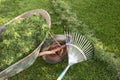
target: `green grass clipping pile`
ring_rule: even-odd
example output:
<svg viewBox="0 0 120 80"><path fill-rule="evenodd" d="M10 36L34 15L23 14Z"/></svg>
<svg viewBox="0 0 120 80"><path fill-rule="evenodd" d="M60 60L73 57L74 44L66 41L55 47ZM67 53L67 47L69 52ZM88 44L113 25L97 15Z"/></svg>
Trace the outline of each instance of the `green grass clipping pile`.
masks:
<svg viewBox="0 0 120 80"><path fill-rule="evenodd" d="M49 28L50 27L46 24L44 19L39 15L36 14L29 17L25 18L23 18L21 19L16 22L11 24L6 27L4 32L1 34L0 35L0 71L1 71L18 61L26 56L32 52L42 41L45 37L47 32L48 32Z"/></svg>

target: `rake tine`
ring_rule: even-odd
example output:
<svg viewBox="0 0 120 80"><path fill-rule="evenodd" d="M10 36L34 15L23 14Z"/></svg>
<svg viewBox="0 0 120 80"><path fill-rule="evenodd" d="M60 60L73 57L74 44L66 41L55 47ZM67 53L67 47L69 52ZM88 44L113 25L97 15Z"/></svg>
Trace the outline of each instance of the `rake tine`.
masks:
<svg viewBox="0 0 120 80"><path fill-rule="evenodd" d="M78 43L80 35L77 34L76 44L77 43Z"/></svg>
<svg viewBox="0 0 120 80"><path fill-rule="evenodd" d="M77 41L75 42L79 43L80 35L77 34Z"/></svg>
<svg viewBox="0 0 120 80"><path fill-rule="evenodd" d="M86 55L94 51L91 49L88 50L83 52L87 53L86 54Z"/></svg>
<svg viewBox="0 0 120 80"><path fill-rule="evenodd" d="M75 43L77 40L77 33L76 32L74 37L75 39Z"/></svg>
<svg viewBox="0 0 120 80"><path fill-rule="evenodd" d="M69 43L69 39L68 36L69 38L68 32L65 32L66 39L66 43Z"/></svg>
<svg viewBox="0 0 120 80"><path fill-rule="evenodd" d="M80 42L79 40L81 47L83 46L82 42L83 44L83 37L81 35Z"/></svg>
<svg viewBox="0 0 120 80"><path fill-rule="evenodd" d="M90 44L91 43L87 42L86 43L83 48L85 50Z"/></svg>
<svg viewBox="0 0 120 80"><path fill-rule="evenodd" d="M84 51L86 54L93 51L91 50L93 49L91 49Z"/></svg>
<svg viewBox="0 0 120 80"><path fill-rule="evenodd" d="M86 51L92 48L92 46L91 45L87 45L89 46L85 49Z"/></svg>
<svg viewBox="0 0 120 80"><path fill-rule="evenodd" d="M86 47L81 48L85 51L87 50L92 47L91 46L91 44L90 46L88 42L85 46Z"/></svg>
<svg viewBox="0 0 120 80"><path fill-rule="evenodd" d="M93 49L91 47L87 49L83 51L85 51L86 52L91 50L89 49Z"/></svg>
<svg viewBox="0 0 120 80"><path fill-rule="evenodd" d="M84 47L84 45L85 45L87 41L84 37L83 35L83 40L82 47Z"/></svg>
<svg viewBox="0 0 120 80"><path fill-rule="evenodd" d="M82 37L81 35L78 42L79 44L82 49L82 45L81 46L80 44L82 44L82 40L81 41Z"/></svg>
<svg viewBox="0 0 120 80"><path fill-rule="evenodd" d="M86 53L86 57L89 59L93 57L93 54L89 54L91 53L87 54ZM93 52L92 51L92 53L93 53Z"/></svg>
<svg viewBox="0 0 120 80"><path fill-rule="evenodd" d="M82 35L81 43L82 44L80 44L82 48L83 48L86 42L86 40Z"/></svg>
<svg viewBox="0 0 120 80"><path fill-rule="evenodd" d="M82 48L86 45L87 41L85 38L84 41L82 44Z"/></svg>
<svg viewBox="0 0 120 80"><path fill-rule="evenodd" d="M84 50L86 51L92 48L92 46L90 45Z"/></svg>

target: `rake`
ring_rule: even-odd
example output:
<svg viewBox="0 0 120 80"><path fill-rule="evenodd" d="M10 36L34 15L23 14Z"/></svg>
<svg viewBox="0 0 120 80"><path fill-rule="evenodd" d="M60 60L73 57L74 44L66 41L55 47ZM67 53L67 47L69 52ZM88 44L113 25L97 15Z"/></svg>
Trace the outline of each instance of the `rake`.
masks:
<svg viewBox="0 0 120 80"><path fill-rule="evenodd" d="M74 64L84 61L85 61L92 58L94 50L93 51L93 46L85 37L81 35L76 32L76 33L65 32L66 39L66 43L68 54L68 65L67 66L64 70L60 75L57 80L61 80L64 76L67 71L70 67L71 66Z"/></svg>

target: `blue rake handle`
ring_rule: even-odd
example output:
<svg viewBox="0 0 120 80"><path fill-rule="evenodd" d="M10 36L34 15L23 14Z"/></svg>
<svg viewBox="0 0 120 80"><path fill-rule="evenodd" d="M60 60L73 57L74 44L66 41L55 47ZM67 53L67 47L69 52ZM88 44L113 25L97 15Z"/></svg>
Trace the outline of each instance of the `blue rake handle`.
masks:
<svg viewBox="0 0 120 80"><path fill-rule="evenodd" d="M68 65L64 70L59 76L57 79L58 80L62 80L62 79L70 67L72 65Z"/></svg>

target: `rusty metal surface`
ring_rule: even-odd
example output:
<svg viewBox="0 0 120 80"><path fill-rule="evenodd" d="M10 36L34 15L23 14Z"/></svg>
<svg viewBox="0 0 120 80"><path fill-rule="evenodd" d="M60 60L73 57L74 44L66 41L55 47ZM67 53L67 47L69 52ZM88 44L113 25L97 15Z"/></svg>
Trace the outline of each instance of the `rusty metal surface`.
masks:
<svg viewBox="0 0 120 80"><path fill-rule="evenodd" d="M46 36L44 39L40 44L34 51L24 58L20 60L14 64L4 70L0 72L0 80L3 80L12 76L22 71L32 65L36 59L38 55L42 45L44 42L46 38ZM42 15L43 19L44 17L46 21L50 28L51 26L51 20L50 16L47 11L46 11L42 9L35 9L37 10L32 10L24 13L18 16L12 20L0 27L0 35L2 33L7 25L12 23L20 19L21 18L25 18L32 15L37 13L38 14Z"/></svg>
<svg viewBox="0 0 120 80"><path fill-rule="evenodd" d="M44 51L49 51L53 52L48 55L46 55L42 56L44 60L48 63L53 64L55 64L67 58L67 51L65 43L66 43L66 37L63 35L55 35L54 37L59 43L59 44L52 38L47 39L44 43L41 50L42 50L44 54ZM38 54L41 55L41 54L42 53Z"/></svg>

